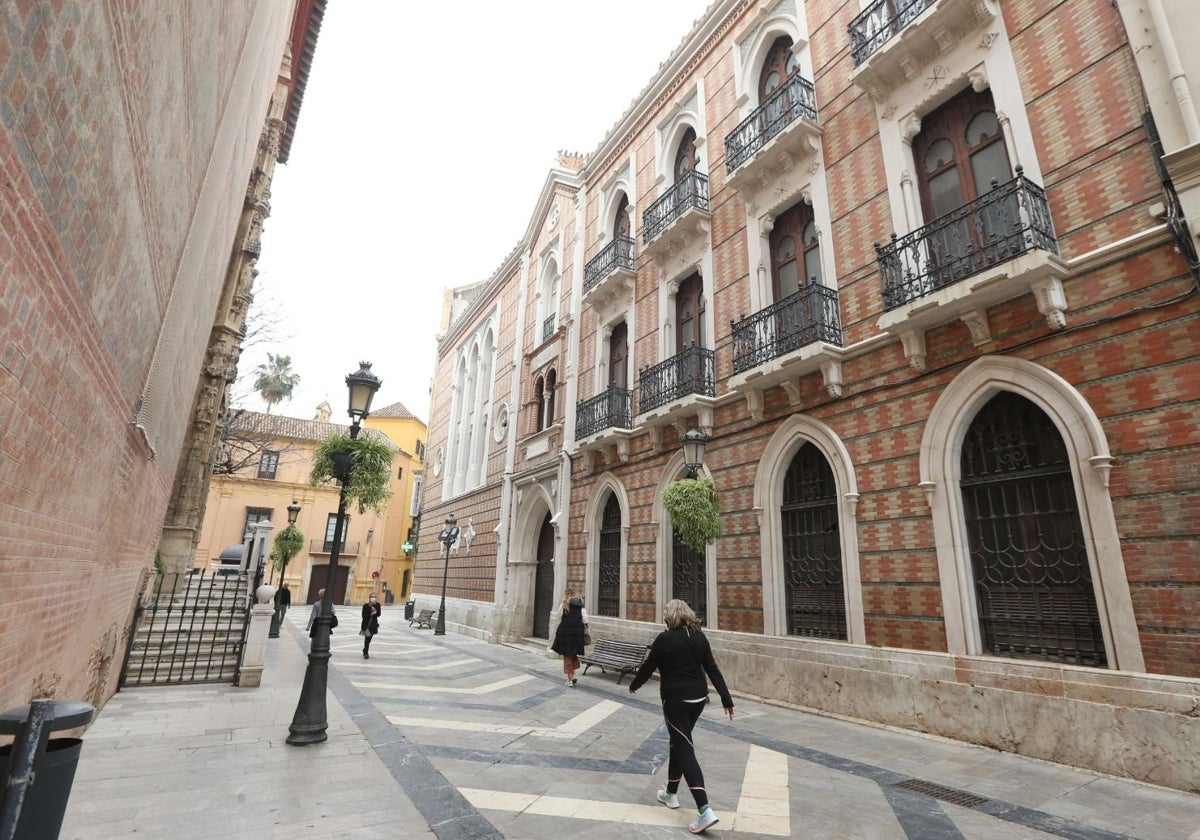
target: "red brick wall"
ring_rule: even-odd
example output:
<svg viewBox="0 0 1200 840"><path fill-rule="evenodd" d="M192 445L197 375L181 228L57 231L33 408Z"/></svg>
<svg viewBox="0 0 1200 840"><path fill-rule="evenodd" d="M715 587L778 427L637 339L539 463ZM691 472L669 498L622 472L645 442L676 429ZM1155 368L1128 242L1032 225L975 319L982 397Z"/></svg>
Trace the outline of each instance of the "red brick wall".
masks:
<svg viewBox="0 0 1200 840"><path fill-rule="evenodd" d="M0 576L5 594L0 616L0 708L44 695L102 703L115 688L139 577L152 563L173 478L179 443L162 447L154 459L131 425L191 225L215 231L212 240L192 244L206 249L213 311L189 313L203 342L214 315L257 142L275 82L290 17L285 6L269 12L268 38L250 75L253 118L233 127L238 136L229 159L210 160L245 36L255 4L246 0L172 16L148 5L109 6L80 2L7 4L0 30ZM193 393L205 347L185 345L182 358L195 371L185 393ZM182 429L191 412L191 403L171 405L167 424ZM203 178L218 200L195 218Z"/></svg>

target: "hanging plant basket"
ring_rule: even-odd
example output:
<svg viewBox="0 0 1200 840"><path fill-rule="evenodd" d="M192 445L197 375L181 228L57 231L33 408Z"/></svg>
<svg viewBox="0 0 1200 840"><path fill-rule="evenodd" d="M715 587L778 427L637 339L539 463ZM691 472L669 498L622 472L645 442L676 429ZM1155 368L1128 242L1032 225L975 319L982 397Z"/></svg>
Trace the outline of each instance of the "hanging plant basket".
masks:
<svg viewBox="0 0 1200 840"><path fill-rule="evenodd" d="M719 537L721 533L719 500L715 484L711 478L688 479L684 478L667 485L662 494L663 505L669 516L672 526L678 531L683 542L696 551L701 551Z"/></svg>
<svg viewBox="0 0 1200 840"><path fill-rule="evenodd" d="M353 439L347 434L338 433L326 438L317 449L309 479L312 485L322 484L339 477L335 465L335 455L349 453L353 458L349 481L345 488L347 501L356 504L360 514L369 509L381 512L389 497L392 457L392 450L386 443L372 436L361 436Z"/></svg>

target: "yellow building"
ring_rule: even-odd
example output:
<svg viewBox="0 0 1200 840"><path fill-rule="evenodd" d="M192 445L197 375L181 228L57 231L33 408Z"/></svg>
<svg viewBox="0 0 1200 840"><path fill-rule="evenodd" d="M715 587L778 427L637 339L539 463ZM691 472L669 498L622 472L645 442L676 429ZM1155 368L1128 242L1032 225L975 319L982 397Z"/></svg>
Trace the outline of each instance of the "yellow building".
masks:
<svg viewBox="0 0 1200 840"><path fill-rule="evenodd" d="M248 527L266 518L279 530L287 525L287 507L294 501L302 505L295 525L305 534L304 549L289 562L286 573L294 605L312 603L318 589L326 585L340 490L335 482L313 487L308 480L316 449L329 434L347 431L344 425L328 422L328 406L318 407L318 419L305 420L244 410L234 418L211 482L195 567L206 568L215 565L225 549L242 544ZM349 507L334 585L334 601L340 604L362 603L373 590L383 599L391 592L406 598L411 579L411 561L404 562L402 547L411 520L414 464L420 464L414 452L423 442L424 425L398 404L382 409L380 423L370 416L363 432L388 442L393 448L393 474L390 500L380 512ZM278 584L279 575L268 567L265 578ZM409 445L399 442L387 433L394 432Z"/></svg>
<svg viewBox="0 0 1200 840"><path fill-rule="evenodd" d="M381 561L381 578L398 601L406 600L411 592L422 484L424 477L424 461L427 426L398 401L372 412L363 423L366 428L377 430L400 447L393 457L393 497L388 507L384 525Z"/></svg>

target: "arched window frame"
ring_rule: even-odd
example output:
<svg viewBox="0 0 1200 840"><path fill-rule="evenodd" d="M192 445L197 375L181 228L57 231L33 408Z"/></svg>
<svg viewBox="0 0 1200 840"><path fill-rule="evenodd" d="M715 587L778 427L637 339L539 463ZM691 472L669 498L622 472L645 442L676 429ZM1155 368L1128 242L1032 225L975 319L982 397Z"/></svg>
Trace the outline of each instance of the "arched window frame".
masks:
<svg viewBox="0 0 1200 840"><path fill-rule="evenodd" d="M584 513L586 547L585 597L586 603L597 603L599 590L600 531L606 502L610 492L617 498L621 513L620 578L620 601L618 617L623 619L626 615L628 580L628 547L630 527L630 507L628 495L621 481L612 472L605 472L599 476L592 486Z"/></svg>
<svg viewBox="0 0 1200 840"><path fill-rule="evenodd" d="M655 612L655 622L662 622L662 610L667 594L673 589L671 580L673 535L670 518L662 503L662 494L667 485L676 480L684 470L684 456L681 448L667 462L654 493L651 526L656 533ZM717 581L717 552L715 543L707 546L705 552L706 599L708 606L705 630L719 630L718 617L720 610ZM701 466L700 477L713 477L706 464Z"/></svg>
<svg viewBox="0 0 1200 840"><path fill-rule="evenodd" d="M533 398L534 432L541 432L545 427L544 400L545 394L544 377L538 376L535 380L533 390Z"/></svg>
<svg viewBox="0 0 1200 840"><path fill-rule="evenodd" d="M754 489L754 511L759 523L762 564L764 634L778 636L788 634L784 605L782 525L781 512L785 476L794 456L806 442L810 442L820 451L832 470L837 491L848 643L866 645L866 637L857 531L857 507L859 496L853 464L846 446L829 426L813 418L797 415L787 419L772 436L761 456Z"/></svg>
<svg viewBox="0 0 1200 840"><path fill-rule="evenodd" d="M1107 481L1113 462L1100 421L1082 395L1060 375L1030 361L991 355L974 361L947 386L935 405L926 424L920 451L920 486L931 508L941 585L947 642L951 654L983 655L983 648L974 593L964 509L960 487L962 443L972 420L993 396L1004 389L1021 395L1045 411L1062 436L1071 459L1072 474L1110 669L1144 672L1145 666Z"/></svg>

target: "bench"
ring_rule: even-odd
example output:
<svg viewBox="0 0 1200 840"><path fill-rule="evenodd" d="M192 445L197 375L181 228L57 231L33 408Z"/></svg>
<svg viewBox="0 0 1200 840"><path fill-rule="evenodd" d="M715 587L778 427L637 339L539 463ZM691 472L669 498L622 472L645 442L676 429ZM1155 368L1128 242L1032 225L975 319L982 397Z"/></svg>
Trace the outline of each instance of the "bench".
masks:
<svg viewBox="0 0 1200 840"><path fill-rule="evenodd" d="M410 620L409 624L410 628L415 622L418 629L432 629L432 624L434 613L433 609L423 609Z"/></svg>
<svg viewBox="0 0 1200 840"><path fill-rule="evenodd" d="M592 665L599 666L604 674L609 667L619 673L617 684L618 686L625 675L637 671L646 657L649 646L639 643L600 638L595 640L591 652L579 657L580 662L585 664L584 675Z"/></svg>

